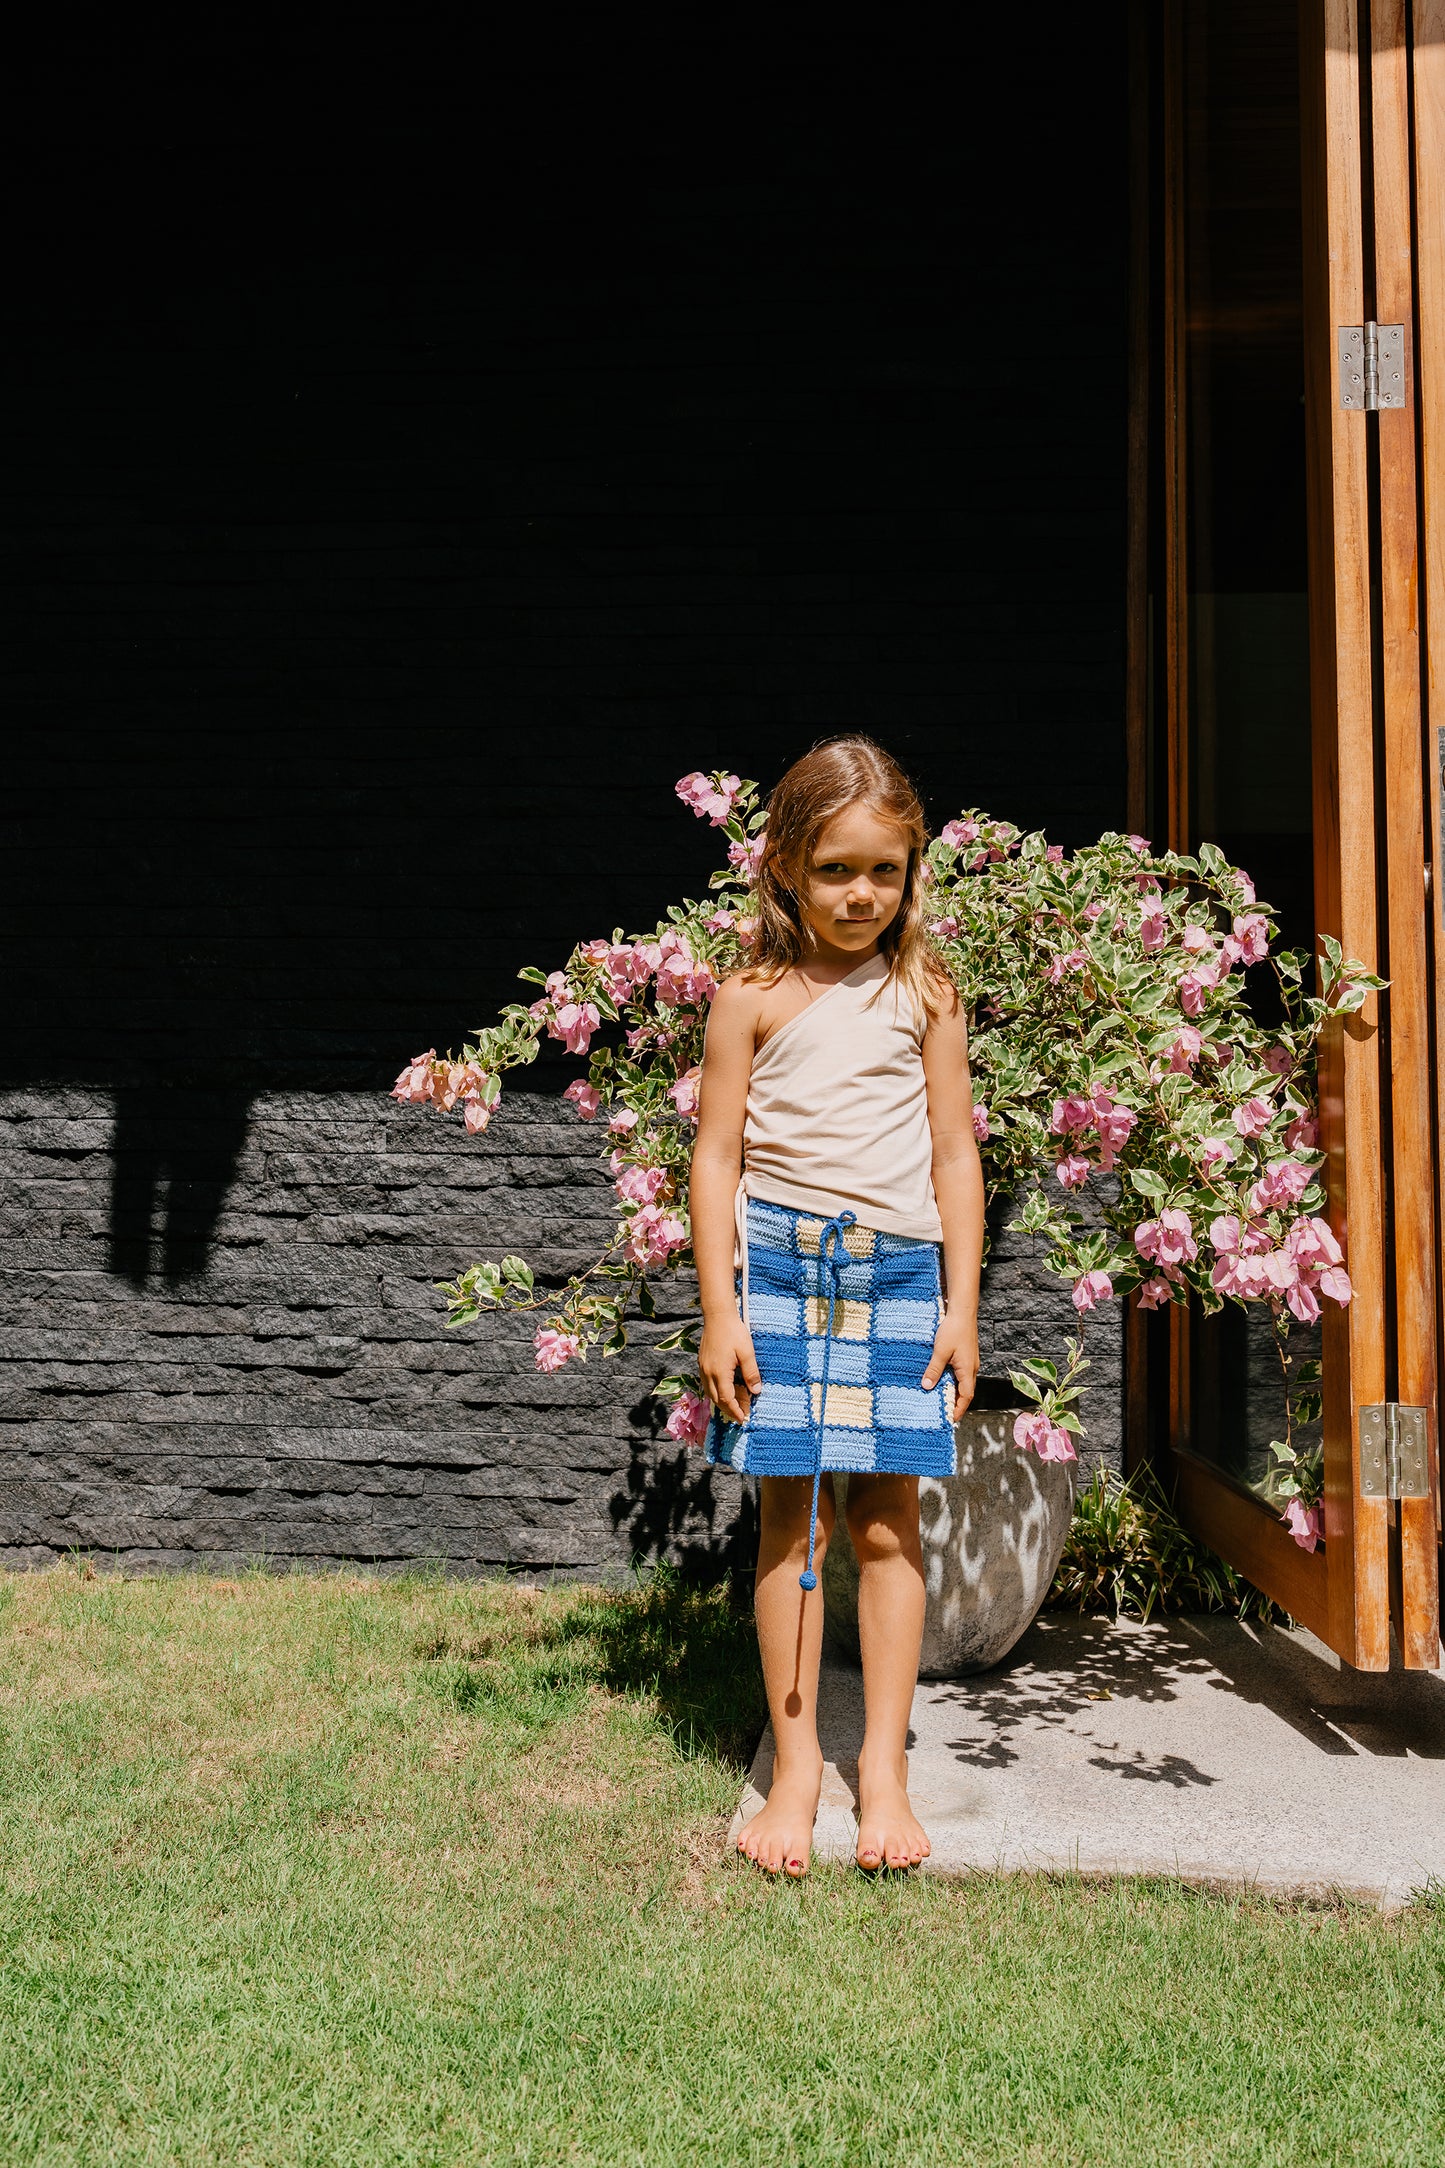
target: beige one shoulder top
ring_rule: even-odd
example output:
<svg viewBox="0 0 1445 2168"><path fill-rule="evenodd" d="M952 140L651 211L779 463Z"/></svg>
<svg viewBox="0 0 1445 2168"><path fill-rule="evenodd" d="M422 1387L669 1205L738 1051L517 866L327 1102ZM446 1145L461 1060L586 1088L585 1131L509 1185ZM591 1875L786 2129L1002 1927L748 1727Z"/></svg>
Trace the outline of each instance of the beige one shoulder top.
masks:
<svg viewBox="0 0 1445 2168"><path fill-rule="evenodd" d="M942 1230L931 1178L932 1146L922 1062L922 1041L927 1020L906 990L888 981L887 959L877 955L819 994L766 1041L753 1058L745 1115L743 1188L748 1196L826 1218L851 1208L862 1225L901 1236L941 1242Z"/></svg>

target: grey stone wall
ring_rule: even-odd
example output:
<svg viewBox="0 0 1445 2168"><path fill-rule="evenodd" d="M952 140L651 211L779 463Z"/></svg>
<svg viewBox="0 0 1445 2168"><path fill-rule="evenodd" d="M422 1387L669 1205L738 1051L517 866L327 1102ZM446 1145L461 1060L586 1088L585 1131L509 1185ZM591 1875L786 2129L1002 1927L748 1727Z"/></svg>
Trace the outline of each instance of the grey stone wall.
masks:
<svg viewBox="0 0 1445 2168"><path fill-rule="evenodd" d="M362 1093L266 1095L253 1102L202 1260L183 1241L191 1171L180 1157L152 1179L164 1138L148 1139L131 1114L121 1152L110 1097L76 1089L10 1093L0 1111L0 1563L40 1564L77 1547L120 1565L377 1564L444 1559L459 1570L606 1576L666 1555L706 1573L748 1561L754 1526L750 1488L665 1440L650 1387L671 1363L651 1347L669 1321L642 1328L626 1356L547 1378L533 1370L528 1321L504 1317L449 1334L434 1284L477 1256L517 1249L544 1272L561 1276L593 1256L610 1222L610 1190L596 1160L600 1135L552 1098L512 1092L487 1137L468 1141L457 1124ZM985 1284L982 1371L995 1379L1025 1355L1057 1348L1074 1324L1068 1297L1017 1237L1001 1237ZM1107 1313L1091 1330L1090 1450L1118 1460L1120 1326Z"/></svg>

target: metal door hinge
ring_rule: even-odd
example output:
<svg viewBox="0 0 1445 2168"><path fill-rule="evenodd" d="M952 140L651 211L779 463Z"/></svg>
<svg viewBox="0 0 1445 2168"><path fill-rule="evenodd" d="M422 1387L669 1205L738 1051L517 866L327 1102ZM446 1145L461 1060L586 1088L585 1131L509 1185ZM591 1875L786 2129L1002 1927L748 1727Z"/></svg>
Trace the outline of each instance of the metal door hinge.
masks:
<svg viewBox="0 0 1445 2168"><path fill-rule="evenodd" d="M1362 326L1341 326L1338 332L1341 408L1354 411L1404 408L1404 324L1377 324L1371 320Z"/></svg>
<svg viewBox="0 0 1445 2168"><path fill-rule="evenodd" d="M1424 1408L1388 1403L1359 1408L1358 1415L1361 1496L1373 1498L1395 1499L1428 1497L1430 1491L1427 1412Z"/></svg>

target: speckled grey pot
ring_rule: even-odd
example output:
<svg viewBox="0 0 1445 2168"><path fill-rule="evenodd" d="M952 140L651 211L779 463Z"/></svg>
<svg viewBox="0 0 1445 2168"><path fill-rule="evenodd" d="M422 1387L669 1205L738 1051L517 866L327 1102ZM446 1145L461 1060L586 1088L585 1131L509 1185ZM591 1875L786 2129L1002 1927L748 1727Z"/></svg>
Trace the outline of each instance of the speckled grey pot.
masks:
<svg viewBox="0 0 1445 2168"><path fill-rule="evenodd" d="M982 1671L999 1662L1032 1622L1046 1595L1060 1560L1074 1508L1074 1464L1045 1463L1012 1442L1015 1411L968 1411L958 1423L958 1472L953 1478L920 1480L920 1514L927 1599L920 1673L925 1678L957 1677ZM837 1521L822 1573L828 1638L851 1660L858 1663L858 1565L845 1522L846 1475L834 1475Z"/></svg>

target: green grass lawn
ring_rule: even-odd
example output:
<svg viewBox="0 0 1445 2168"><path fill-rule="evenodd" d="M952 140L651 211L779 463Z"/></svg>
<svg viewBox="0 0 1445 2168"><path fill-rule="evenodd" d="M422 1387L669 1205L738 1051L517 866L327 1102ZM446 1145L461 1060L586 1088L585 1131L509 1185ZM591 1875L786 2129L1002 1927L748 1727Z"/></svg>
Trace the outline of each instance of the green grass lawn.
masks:
<svg viewBox="0 0 1445 2168"><path fill-rule="evenodd" d="M1445 2157L1445 1916L1427 1905L1390 1922L1355 1909L1290 1908L1159 1884L1086 1885L1030 1878L872 1883L840 1870L774 1888L724 1855L724 1833L762 1711L747 1617L663 1579L623 1595L362 1578L89 1578L72 1568L0 1579L1 2161L334 2164L491 2162L826 2163L1435 2163Z"/></svg>

